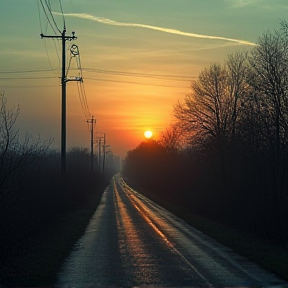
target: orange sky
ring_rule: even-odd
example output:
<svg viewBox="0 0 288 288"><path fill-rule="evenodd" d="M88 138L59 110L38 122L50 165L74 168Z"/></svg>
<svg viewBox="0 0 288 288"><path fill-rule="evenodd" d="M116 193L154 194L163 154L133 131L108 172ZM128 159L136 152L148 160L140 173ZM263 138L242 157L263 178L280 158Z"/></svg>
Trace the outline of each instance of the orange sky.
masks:
<svg viewBox="0 0 288 288"><path fill-rule="evenodd" d="M90 147L90 134L87 120L93 115L97 120L96 131L105 132L113 153L125 157L127 151L136 147L141 141L145 141L144 130L153 130L155 139L167 128L172 120L173 105L188 93L191 80L196 78L201 70L215 62L223 62L229 53L251 49L260 35L268 29L279 27L279 20L287 17L287 0L270 1L266 0L204 0L182 0L180 6L178 0L165 0L164 6L161 0L131 1L102 1L98 0L74 1L62 0L68 36L74 30L78 39L72 42L67 42L67 57L71 43L78 45L80 53L85 92L89 111L81 106L76 82L67 82L67 149L74 146ZM37 8L36 0L1 0L0 19L1 34L0 43L0 92L4 91L10 106L20 105L20 114L17 124L23 133L27 131L34 137L40 136L44 140L50 137L54 139L53 146L58 150L60 146L61 90L59 77L61 76L61 41L40 38L41 32L47 35L55 35L42 10ZM63 19L58 1L51 0L51 10L60 32L63 28ZM67 76L80 76L74 57Z"/></svg>

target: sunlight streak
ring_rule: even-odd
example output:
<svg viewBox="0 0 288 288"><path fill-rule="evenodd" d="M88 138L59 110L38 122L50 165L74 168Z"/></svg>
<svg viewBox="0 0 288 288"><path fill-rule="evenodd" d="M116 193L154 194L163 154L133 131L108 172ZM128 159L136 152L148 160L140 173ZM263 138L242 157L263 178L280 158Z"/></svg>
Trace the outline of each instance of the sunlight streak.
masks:
<svg viewBox="0 0 288 288"><path fill-rule="evenodd" d="M191 264L189 260L185 258L185 257L174 245L162 232L152 221L147 215L149 212L144 206L139 203L136 203L138 199L133 194L133 192L128 194L125 186L127 185L123 185L124 181L121 181L122 180L120 177L120 182L118 182L124 186L121 186L121 187L123 191L126 195L129 200L136 210L140 213L143 218L154 230L162 239L171 250L172 250L181 257L194 272L198 274L200 278L204 280L208 285L208 286L212 286L206 278L197 270L195 266ZM115 187L117 186L114 183ZM140 204L139 206L136 204Z"/></svg>

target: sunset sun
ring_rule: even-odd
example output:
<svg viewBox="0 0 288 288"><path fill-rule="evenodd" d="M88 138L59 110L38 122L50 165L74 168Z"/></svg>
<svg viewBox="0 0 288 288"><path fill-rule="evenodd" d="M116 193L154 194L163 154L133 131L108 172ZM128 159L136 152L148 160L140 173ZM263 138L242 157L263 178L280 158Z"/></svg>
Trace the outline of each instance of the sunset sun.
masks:
<svg viewBox="0 0 288 288"><path fill-rule="evenodd" d="M144 136L148 139L152 137L153 133L150 131L148 130L144 132Z"/></svg>

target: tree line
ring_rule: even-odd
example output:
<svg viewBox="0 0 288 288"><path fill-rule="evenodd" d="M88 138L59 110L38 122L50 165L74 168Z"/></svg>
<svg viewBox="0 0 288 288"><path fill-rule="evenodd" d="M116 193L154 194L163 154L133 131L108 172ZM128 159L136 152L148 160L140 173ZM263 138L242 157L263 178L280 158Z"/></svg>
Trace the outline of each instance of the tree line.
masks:
<svg viewBox="0 0 288 288"><path fill-rule="evenodd" d="M17 266L17 259L25 257L27 251L22 251L26 243L30 243L48 231L53 230L61 220L65 219L79 209L83 209L95 202L95 198L99 196L107 183L107 179L98 171L91 171L90 154L87 148L74 147L67 151L67 173L65 182L61 179L60 166L60 153L50 147L54 139L41 141L40 137L34 137L28 133L22 134L17 127L17 121L20 111L19 107L8 108L7 98L2 94L0 98L0 232L0 244L1 248L0 257L0 278L2 282L7 273L22 268Z"/></svg>
<svg viewBox="0 0 288 288"><path fill-rule="evenodd" d="M245 229L262 237L285 243L288 237L288 128L288 26L286 21L282 21L279 29L272 32L266 32L260 37L256 46L250 52L239 52L229 55L224 63L214 63L200 72L198 79L191 83L191 92L173 106L174 122L162 134L159 140L143 142L136 148L128 152L123 172L124 176L156 194L167 201L179 205L193 213L200 214Z"/></svg>

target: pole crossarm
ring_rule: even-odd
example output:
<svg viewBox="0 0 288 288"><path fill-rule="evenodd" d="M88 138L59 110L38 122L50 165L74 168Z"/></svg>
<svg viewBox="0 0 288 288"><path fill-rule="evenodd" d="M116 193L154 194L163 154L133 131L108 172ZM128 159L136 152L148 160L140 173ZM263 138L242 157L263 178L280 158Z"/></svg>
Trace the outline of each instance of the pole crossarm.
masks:
<svg viewBox="0 0 288 288"><path fill-rule="evenodd" d="M75 32L72 32L72 36L67 36L65 35L66 31L67 30L63 30L62 34L60 35L55 35L49 36L51 35L44 35L42 32L40 35L42 40L44 38L64 39L70 41L77 39L76 35L75 37Z"/></svg>

